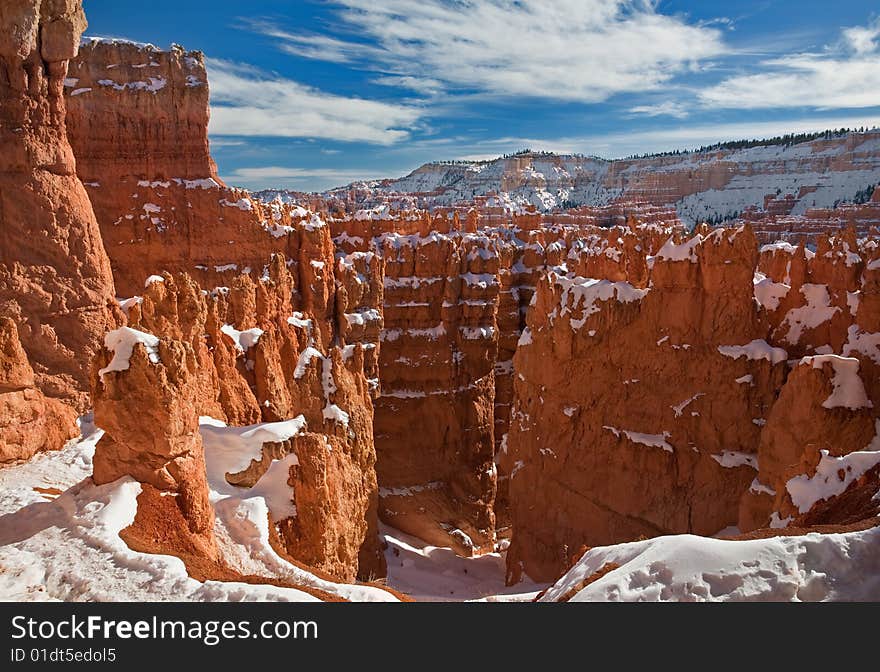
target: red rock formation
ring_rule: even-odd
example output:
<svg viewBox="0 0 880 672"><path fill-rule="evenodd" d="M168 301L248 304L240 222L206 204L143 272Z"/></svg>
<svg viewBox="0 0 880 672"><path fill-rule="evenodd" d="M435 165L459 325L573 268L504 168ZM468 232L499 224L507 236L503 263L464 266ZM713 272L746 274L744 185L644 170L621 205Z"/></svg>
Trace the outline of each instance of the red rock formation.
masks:
<svg viewBox="0 0 880 672"><path fill-rule="evenodd" d="M110 191L118 189L112 182L120 180L132 188L139 179L184 179L217 178L216 166L210 155L207 132L209 113L208 83L202 52L188 52L175 45L169 50L118 40L94 39L85 39L77 56L70 64L65 82L68 132L77 160L77 170L83 181L92 185L103 183ZM102 192L90 192L99 201Z"/></svg>
<svg viewBox="0 0 880 672"><path fill-rule="evenodd" d="M213 561L220 558L213 531L214 513L208 497L204 452L199 432L198 395L198 361L190 345L184 342L158 338L126 327L108 334L105 349L98 354L93 369L93 399L96 424L106 431L95 450L93 480L99 485L129 476L160 491L174 496L200 555Z"/></svg>
<svg viewBox="0 0 880 672"><path fill-rule="evenodd" d="M375 343L368 342L369 332L352 333L350 323L341 328L334 311L354 317L358 309L382 314L369 302L381 299L381 266L374 260L358 259L362 273L347 275L341 260L342 278L337 284L328 229L323 228L304 232L304 255L300 261L288 264L280 254L269 261L266 274L255 281L250 275L240 275L226 288L206 293L185 274L167 275L149 284L142 297L128 307L130 325L139 331L176 343L187 351L189 376L174 388L174 395L185 396L195 408L187 417L211 416L235 426L282 421L301 416L305 429L281 443L265 443L261 458L242 471L225 475L228 482L249 487L257 483L274 461L295 454L287 482L297 515L274 520L286 552L295 559L346 580L384 576L384 561L378 545L375 452L373 442L371 384L365 371L375 371ZM136 431L134 417L124 416L119 420L117 436ZM134 390L120 398L127 403L139 393ZM167 424L150 422L150 433ZM108 461L120 463L116 451ZM164 398L163 407L173 402Z"/></svg>
<svg viewBox="0 0 880 672"><path fill-rule="evenodd" d="M800 215L793 215L787 212L781 213L770 204L770 209L745 211L740 220L750 222L755 229L760 243L771 243L781 240L795 244L815 242L821 236L834 235L849 227L854 227L859 237L865 237L874 229L880 225L880 200L876 197L880 190L875 189L874 196L870 202L859 204L843 203L834 208L810 208Z"/></svg>
<svg viewBox="0 0 880 672"><path fill-rule="evenodd" d="M302 208L259 202L242 190L226 188L218 176L208 147L208 87L203 54L174 47L169 51L126 42L94 40L85 44L71 65L66 87L68 134L77 158L77 169L93 203L120 297L141 294L146 277L164 272L186 272L206 287L228 285L241 271L262 274L272 253L281 252L290 259L298 259L301 244L295 225L313 215Z"/></svg>
<svg viewBox="0 0 880 672"><path fill-rule="evenodd" d="M74 157L65 134L65 102L62 92L69 59L76 57L81 32L86 25L80 1L60 0L52 3L32 1L5 2L0 14L0 32L5 36L0 45L0 146L0 275L0 313L17 321L21 340L34 369L36 385L47 395L66 399L82 410L86 407L89 362L102 334L116 324L110 305L114 296L113 281L95 217L83 185L76 176Z"/></svg>
<svg viewBox="0 0 880 672"><path fill-rule="evenodd" d="M495 226L495 218L472 209L465 220L438 212L433 218L423 211L396 212L383 208L342 216L330 222L340 254L364 254L373 249L384 261L386 270L381 358L382 395L376 403L376 440L382 519L387 523L437 545L449 546L466 555L493 550L496 535L509 536L506 496L508 476L514 467L505 449L514 384L512 360L537 280L548 266L564 272L568 266L648 278L643 251L657 250L671 230L653 224L609 229L567 224L544 226L538 217L515 216L514 226Z"/></svg>
<svg viewBox="0 0 880 672"><path fill-rule="evenodd" d="M858 243L852 233L822 242L815 255L786 245L768 246L758 256L754 235L747 229L714 231L677 245L671 241L653 256L649 287L643 281L625 282L631 264L608 259L594 241L585 256L587 272L616 281L553 276L542 280L514 361L517 376L512 425L506 446L514 463L511 496L514 536L508 558L509 578L515 581L523 567L534 578L549 578L565 567L576 548L684 531L708 535L731 524L747 530L804 516L815 502L805 493L821 491L827 472L842 460L839 487L825 487L835 497L863 472L872 455L845 457L873 443L877 411L878 317L872 266L876 243ZM636 247L623 245L631 256Z"/></svg>
<svg viewBox="0 0 880 672"><path fill-rule="evenodd" d="M0 319L0 463L20 459L28 459L38 451L59 449L70 439L79 434L74 410L56 399L48 398L36 387L34 374L18 338L18 333L15 323L12 319L4 317Z"/></svg>
<svg viewBox="0 0 880 672"><path fill-rule="evenodd" d="M466 555L494 549L494 400L498 337L496 314L500 286L498 257L485 246L488 241L434 234L426 238L390 236L381 242L386 268L383 345L380 357L383 393L377 403L376 432L383 520L435 544L450 545Z"/></svg>
<svg viewBox="0 0 880 672"><path fill-rule="evenodd" d="M287 554L346 580L383 574L376 532L377 506L386 522L431 542L471 555L494 549L498 531L512 516L511 579L524 569L535 578L554 577L583 544L607 543L667 532L712 533L738 521L744 529L805 514L796 484L823 474L828 462L872 441L874 415L867 405L844 411L822 405L836 393L837 361L805 360L790 373L785 361L828 351L846 354L868 402L877 399L877 296L869 250L853 233L820 240L816 255L778 245L759 254L751 230L719 231L682 243L682 228L669 204L703 190L729 187L733 177L752 178L756 172L727 150L695 169L679 156L617 164L601 174L602 189L625 196L604 205L547 213L511 205L503 191L549 187L532 156L512 158L499 190L447 214L384 206L356 213L358 203L376 196L369 190L309 205L335 214L332 219L277 201L266 203L221 184L208 151L206 79L202 54L97 40L84 48L66 80L70 137L97 213L121 294L138 295L125 303L131 326L159 340L147 350L136 346L130 370L96 376L96 408L109 428L96 456L96 478L101 482L126 474L176 497L182 515L207 557L214 553L197 417L206 414L237 426L302 418L303 429L290 438L264 444L258 458L225 480L243 487L256 485L276 461L295 456L286 475L295 514L272 520ZM764 199L771 217L787 218L809 189L794 197ZM135 425L138 405L164 430L151 439ZM569 186L584 187L582 174Z"/></svg>
<svg viewBox="0 0 880 672"><path fill-rule="evenodd" d="M841 458L867 447L878 433L875 424L876 411L867 397L859 372L859 360L829 355L805 357L796 365L786 381L761 433L758 454L759 471L753 484L742 498L738 524L742 531L747 532L769 525L780 527L810 510L815 503L826 497L812 497L811 491L841 494L846 488L833 489L836 481L845 487L853 476L859 478L866 469L855 475L850 473L854 465ZM832 467L831 484L827 483L828 473L816 473L819 466ZM838 391L838 385L850 388ZM880 463L880 452L874 463Z"/></svg>
<svg viewBox="0 0 880 672"><path fill-rule="evenodd" d="M860 452L880 449L873 441L877 433L875 422L880 404L880 304L877 299L878 252L875 240L856 241L853 229L835 238L820 237L816 255L781 244L765 247L759 267L768 275L760 283L768 294L784 294L777 309L769 314L775 335L803 359L793 368L762 433L759 449L760 471L752 488L743 496L738 526L745 531L789 520L810 520L808 490L822 490L822 483L836 498L862 476L852 474L854 468L865 474L872 456L857 457ZM813 503L826 509L822 523L839 522L827 516L836 506L822 498ZM852 465L845 456L857 453Z"/></svg>
<svg viewBox="0 0 880 672"><path fill-rule="evenodd" d="M628 282L552 276L541 281L514 363L518 376L508 449L516 465L510 485L514 535L507 563L513 579L523 565L532 578L553 577L581 545L600 545L671 532L712 533L736 521L739 497L752 479L759 428L752 421L769 409L783 377L785 353L762 342L757 309L752 298L752 277L757 255L754 238L749 230L713 234L702 241L664 246L654 258L650 288L638 289Z"/></svg>
<svg viewBox="0 0 880 672"><path fill-rule="evenodd" d="M301 418L307 429L282 442L265 444L262 457L242 472L225 475L230 483L253 486L275 460L296 454L287 481L297 516L273 520L285 551L294 558L346 580L384 575L384 559L378 547L371 396L378 393L378 332L381 327L382 263L368 252L336 259L328 228L318 216L301 208L257 202L245 192L226 188L217 177L207 142L208 94L203 55L174 48L169 52L123 42L92 41L83 48L66 81L70 138L97 214L121 295L136 295L123 302L130 327L159 340L171 359L117 374L108 373L95 379L96 413L108 432L96 455L96 478L102 482L126 473L159 490L197 493L183 498L182 514L211 551L207 522L201 514L205 500L204 465L191 430L202 414L239 426ZM141 404L158 416L149 425L153 443L133 412ZM188 456L184 466L167 467L183 449Z"/></svg>

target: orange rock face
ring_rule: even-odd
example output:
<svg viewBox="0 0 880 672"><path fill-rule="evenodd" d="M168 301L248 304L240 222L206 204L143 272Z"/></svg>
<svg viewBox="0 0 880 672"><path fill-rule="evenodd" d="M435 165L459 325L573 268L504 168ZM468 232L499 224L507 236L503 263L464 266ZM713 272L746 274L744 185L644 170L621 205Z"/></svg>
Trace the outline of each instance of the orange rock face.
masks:
<svg viewBox="0 0 880 672"><path fill-rule="evenodd" d="M294 455L285 485L297 514L272 520L287 553L296 559L345 580L384 575L384 559L378 545L372 397L378 393L378 348L382 299L383 261L368 251L337 257L328 229L320 217L301 208L258 202L245 192L224 187L207 150L208 92L202 54L110 41L94 41L84 46L65 81L70 138L99 220L115 276L129 328L157 341L154 363L136 347L131 369L98 375L93 379L97 421L107 432L96 455L96 478L102 482L127 474L162 491L177 493L183 516L208 558L214 551L207 512L206 463L199 438L199 416L209 416L235 427L302 419L304 430L281 442L265 442L261 456L243 470L224 474L228 483L254 487L275 462ZM147 425L138 421L139 406L156 416ZM106 367L114 353L103 350L96 367Z"/></svg>
<svg viewBox="0 0 880 672"><path fill-rule="evenodd" d="M0 463L13 460L28 459L38 451L59 449L70 439L78 435L75 410L58 400L45 397L35 384L34 374L18 338L18 333L14 320L0 317Z"/></svg>
<svg viewBox="0 0 880 672"><path fill-rule="evenodd" d="M641 226L638 235L630 228L601 229L587 225L543 225L540 220L515 216L515 227L495 226L495 217L472 211L465 220L440 214L433 218L421 211L394 213L384 209L358 212L330 221L341 254L374 250L385 262L384 323L380 361L382 393L376 404L375 434L380 488L380 516L387 523L437 545L449 546L465 556L493 550L497 536L509 536L507 485L513 465L505 448L514 388L513 356L524 325L524 316L538 279L548 267L566 273L566 263L593 273L648 275L643 254L633 253L640 241L648 247L662 239L663 227ZM613 247L622 234L631 250Z"/></svg>
<svg viewBox="0 0 880 672"><path fill-rule="evenodd" d="M760 248L751 226L686 235L670 203L753 175L724 152L694 171L677 156L622 162L600 173L606 204L547 213L511 205L494 192L447 212L356 210L363 194L310 203L322 212L260 199L222 184L209 152L207 75L201 53L96 40L75 53L84 22L79 4L68 0L41 12L25 1L0 11L0 26L18 40L0 56L10 76L2 81L0 183L0 309L11 318L0 321L0 460L27 458L39 449L58 447L76 432L73 412L46 394L84 405L85 368L97 348L90 379L96 424L106 431L95 452L94 479L100 485L127 475L145 484L140 534L172 509L188 555L222 564L210 495L214 487L273 488L272 535L291 558L347 581L385 575L377 520L467 556L486 553L512 533L507 578L553 579L586 547L681 531L708 535L737 524L741 530L835 521L876 486L880 447L880 248L858 228L819 238L815 251L778 243ZM219 436L278 423L297 427L218 473ZM531 168L534 157L514 157L499 187L541 191L548 182ZM764 201L768 216L783 222L806 193ZM843 219L855 225L876 214L877 196ZM161 538L137 541L161 552Z"/></svg>
<svg viewBox="0 0 880 672"><path fill-rule="evenodd" d="M229 285L236 275L249 269L260 275L275 251L296 260L300 246L294 225L310 214L301 208L261 203L242 190L227 189L217 175L208 147L208 87L203 54L175 48L167 52L148 45L96 40L86 44L71 64L65 88L68 133L77 161L77 171L88 189L110 259L119 296L130 297L141 293L146 277L164 272L186 272L206 287Z"/></svg>
<svg viewBox="0 0 880 672"><path fill-rule="evenodd" d="M828 468L819 462L824 450L834 458L865 448L875 434L876 405L865 388L875 388L877 344L876 317L861 305L856 312L836 305L848 299L851 308L871 286L870 257L876 254L874 243L858 248L854 240L828 240L808 262L802 250L769 249L759 258L754 234L748 229L714 231L677 245L672 239L651 257L648 279L595 280L573 275L549 275L540 282L514 362L517 377L511 428L506 447L514 464L510 488L514 535L508 558L509 579L516 580L523 569L534 579L548 579L558 574L582 546L602 545L667 533L712 534L737 522L744 531L794 517L808 507L810 483ZM777 282L756 271L756 265L779 277ZM826 344L831 355L809 357Z"/></svg>
<svg viewBox="0 0 880 672"><path fill-rule="evenodd" d="M120 188L112 184L119 179L132 188L139 179L160 177L185 179L216 178L216 165L210 156L207 132L208 122L208 84L203 55L199 52L188 52L176 46L168 50L123 41L87 39L70 64L65 82L68 134L76 156L78 174L90 185L104 184L110 191ZM100 192L89 192L100 203Z"/></svg>
<svg viewBox="0 0 880 672"><path fill-rule="evenodd" d="M111 305L114 295L110 267L89 198L75 172L74 158L65 133L65 102L62 92L69 59L74 58L85 23L81 2L65 0L51 3L23 2L6 3L0 13L0 31L5 36L0 47L0 62L6 74L0 82L0 224L0 313L17 321L21 341L34 369L36 385L45 395L66 399L81 410L87 407L88 366L102 333L116 325Z"/></svg>
<svg viewBox="0 0 880 672"><path fill-rule="evenodd" d="M337 281L328 228L303 231L304 248L310 251L300 262L288 262L280 255L272 257L264 276L239 275L230 286L206 293L185 273L152 280L140 298L128 306L129 326L160 341L156 355L166 368L162 344L181 352L187 374L132 381L133 372L100 375L95 382L96 421L113 438L106 451L102 441L95 459L96 478L111 480L113 474L126 473L157 488L176 491L178 486L157 477L147 444L130 447L125 436L143 431L160 445L151 449L162 457L181 454L170 447L198 435L198 417L208 415L231 425L246 426L301 417L306 429L286 441L265 443L260 457L243 471L226 473L228 483L253 487L276 461L295 454L287 479L290 501L296 508L296 516L274 520L289 556L346 580L384 575L383 557L378 547L376 482L372 398L375 388L365 372L375 370L376 344L365 340L370 333L353 334L348 324L341 327L335 312L355 318L371 300L381 300L381 267L375 259L340 260ZM135 411L161 393L156 407L174 416L141 424ZM107 385L118 376L130 382L121 392ZM186 472L204 481L205 462ZM345 264L360 264L360 273L352 277ZM174 418L183 411L186 430ZM124 406L123 411L108 403L109 398ZM105 367L110 353L104 353L100 364Z"/></svg>
<svg viewBox="0 0 880 672"><path fill-rule="evenodd" d="M208 496L204 453L199 428L198 401L198 361L189 343L143 335L127 327L108 334L108 344L117 340L114 351L104 350L96 358L93 375L93 397L95 422L106 431L96 447L93 478L96 484L110 483L124 476L129 476L162 492L174 496L192 537L198 540L199 554L215 561L219 556L213 531L214 515Z"/></svg>

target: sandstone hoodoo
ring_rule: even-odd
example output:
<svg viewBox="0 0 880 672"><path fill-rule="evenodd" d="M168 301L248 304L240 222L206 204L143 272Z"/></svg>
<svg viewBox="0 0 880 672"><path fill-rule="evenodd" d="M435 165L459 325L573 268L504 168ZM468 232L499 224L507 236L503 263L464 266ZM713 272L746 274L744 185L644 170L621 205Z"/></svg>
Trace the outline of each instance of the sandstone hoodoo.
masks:
<svg viewBox="0 0 880 672"><path fill-rule="evenodd" d="M93 481L98 485L111 483L127 475L142 483L148 494L153 489L173 496L185 522L187 535L195 553L210 560L217 560L219 555L213 533L214 517L208 496L204 453L199 428L197 377L198 365L196 356L189 343L164 339L127 327L106 334L105 348L96 358L93 376L95 421L105 432L95 451Z"/></svg>
<svg viewBox="0 0 880 672"><path fill-rule="evenodd" d="M266 275L254 282L249 275L238 275L231 287L206 293L187 274L157 276L127 309L129 326L107 336L105 353L97 361L94 393L97 424L107 432L96 448L95 475L103 483L124 474L163 490L193 489L181 501L185 519L190 520L189 509L209 510L204 482L206 470L211 488L221 493L234 486L256 492L271 491L269 513L287 555L345 580L385 574L377 533L377 491L372 423L372 387L366 373L375 343L349 342L326 306L335 304L345 314L347 300L363 300L354 287L338 298L332 267L332 250L326 245L322 284L313 263L289 265L281 255L271 258ZM169 416L144 424L141 420L149 407ZM133 372L125 365L130 352L143 352ZM143 435L143 443L125 441L130 431ZM204 437L206 453L202 458L200 430Z"/></svg>
<svg viewBox="0 0 880 672"><path fill-rule="evenodd" d="M15 0L0 7L0 489L0 599L393 601L411 599L516 601L816 599L876 599L880 481L880 134L876 129L805 134L620 160L526 150L494 160L430 163L401 178L358 183L313 194L271 189L255 193L226 184L211 154L209 136L211 64L230 86L229 62L184 49L87 36L80 1ZM293 84L265 76L266 90L285 99Z"/></svg>
<svg viewBox="0 0 880 672"><path fill-rule="evenodd" d="M23 347L33 368L35 384L46 395L68 401L82 412L87 408L88 372L91 358L104 333L115 326L113 279L97 222L87 194L75 171L75 159L66 135L64 85L69 60L76 57L81 35L87 24L79 0L66 0L57 2L17 2L5 4L0 15L0 64L4 73L0 80L0 251L0 314L15 320Z"/></svg>

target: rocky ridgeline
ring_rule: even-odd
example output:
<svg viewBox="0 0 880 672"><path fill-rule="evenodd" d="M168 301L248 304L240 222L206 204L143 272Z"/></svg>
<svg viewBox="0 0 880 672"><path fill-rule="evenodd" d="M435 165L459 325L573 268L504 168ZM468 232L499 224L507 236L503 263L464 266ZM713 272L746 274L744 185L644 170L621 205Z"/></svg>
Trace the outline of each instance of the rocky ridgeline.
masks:
<svg viewBox="0 0 880 672"><path fill-rule="evenodd" d="M539 284L514 361L515 395L506 450L512 463L510 491L513 537L508 559L509 580L516 581L524 569L533 579L552 580L588 547L671 533L713 534L735 524L743 531L795 524L818 503L833 508L829 501L863 478L880 460L877 450L878 366L880 359L876 290L879 252L875 240L856 240L854 232L820 241L816 254L784 244L759 248L750 227L705 231L685 241L671 239L645 261L649 274L547 274ZM876 506L867 505L849 514L857 519L875 516ZM823 522L847 522L830 513Z"/></svg>
<svg viewBox="0 0 880 672"><path fill-rule="evenodd" d="M334 197L372 207L391 200L427 208L465 205L477 199L494 196L520 207L532 207L543 213L565 210L574 205L600 208L616 202L649 204L654 207L673 208L687 225L734 218L749 208L761 208L765 198L791 194L791 213L800 217L808 208L831 208L834 204L852 202L859 193L880 183L880 130L854 132L795 143L753 143L742 146L673 153L609 161L595 157L534 152L523 152L489 161L428 163L402 178L354 184L331 192Z"/></svg>
<svg viewBox="0 0 880 672"><path fill-rule="evenodd" d="M763 209L748 210L739 218L737 222L750 222L760 243L769 243L780 240L795 244L815 242L823 234L833 235L837 231L850 227L855 229L859 238L871 235L876 238L880 223L880 186L873 190L872 199L865 203L844 203L832 208L810 208L802 215L791 214L796 201L790 193L780 198L766 198Z"/></svg>

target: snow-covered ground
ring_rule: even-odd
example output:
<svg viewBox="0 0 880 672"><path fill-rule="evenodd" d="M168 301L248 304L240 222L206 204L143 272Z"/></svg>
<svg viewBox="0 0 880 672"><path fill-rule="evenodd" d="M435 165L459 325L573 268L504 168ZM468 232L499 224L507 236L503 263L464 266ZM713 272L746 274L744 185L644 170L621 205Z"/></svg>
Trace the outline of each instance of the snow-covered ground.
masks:
<svg viewBox="0 0 880 672"><path fill-rule="evenodd" d="M289 588L218 581L199 582L188 576L183 561L171 556L144 554L130 550L118 534L134 520L141 485L127 477L101 487L93 484L90 477L95 446L102 433L85 420L81 421L83 436L57 452L40 453L27 462L0 469L0 600L9 601L317 601L310 593ZM395 601L393 594L377 588L334 583L310 574L279 557L268 543L268 507L263 497L254 495L246 498L211 492L217 515L215 532L226 561L241 572L269 574L360 601Z"/></svg>
<svg viewBox="0 0 880 672"><path fill-rule="evenodd" d="M733 541L686 535L668 536L592 549L542 597L542 601L556 601L568 594L572 601L865 601L880 600L880 527L860 532L822 535L816 534L745 541ZM610 563L620 566L585 587L582 582Z"/></svg>
<svg viewBox="0 0 880 672"><path fill-rule="evenodd" d="M467 601L512 602L532 601L548 584L537 584L527 581L511 587L505 587L505 560L502 554L494 553L472 558L459 557L451 548L435 547L388 526L382 525L379 533L387 544L385 554L388 570L387 585L410 595L418 601Z"/></svg>
<svg viewBox="0 0 880 672"><path fill-rule="evenodd" d="M40 453L29 461L0 468L0 601L92 600L103 601L197 600L202 601L315 601L313 595L294 589L231 582L197 581L188 576L182 561L174 557L133 552L118 535L134 519L140 484L127 478L100 487L91 483L92 459L100 433L85 419L81 421L83 436L58 452ZM742 542L680 534L592 549L542 597L549 602L571 593L573 601L814 600L880 600L880 528L843 534L788 536ZM531 601L546 585L527 582L505 588L504 554L495 553L476 558L462 558L448 548L436 548L384 525L379 532L387 545L388 585L423 601ZM271 575L330 592L354 601L395 601L393 594L375 587L333 583L295 566L278 556L268 542L269 505L258 488L236 488L212 482L211 498L217 515L215 533L227 564L245 574ZM610 563L619 566L584 588L582 582ZM228 442L242 438L240 429L226 438Z"/></svg>

